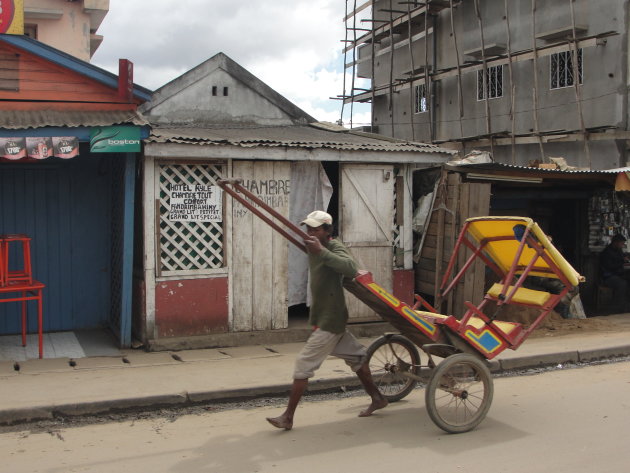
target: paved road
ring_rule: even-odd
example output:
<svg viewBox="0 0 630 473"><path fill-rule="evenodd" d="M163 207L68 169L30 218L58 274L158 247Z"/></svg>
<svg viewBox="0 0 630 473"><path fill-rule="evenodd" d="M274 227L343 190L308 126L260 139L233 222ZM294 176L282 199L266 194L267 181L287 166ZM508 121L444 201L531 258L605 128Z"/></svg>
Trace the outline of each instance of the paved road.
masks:
<svg viewBox="0 0 630 473"><path fill-rule="evenodd" d="M277 431L264 422L264 416L279 414L280 406L220 411L201 411L196 415L129 419L119 422L50 428L46 431L6 429L0 433L0 454L3 471L14 473L25 472L174 472L251 473L255 472L296 473L353 471L362 472L407 472L536 473L617 472L628 471L630 460L628 437L630 421L630 361L575 369L559 370L536 375L496 379L494 401L487 419L473 432L460 435L446 435L431 423L424 407L424 391L417 390L404 400L389 407L370 418L356 418L357 414L367 401L365 396L342 398L332 395L331 400L303 403L298 410L294 431Z"/></svg>

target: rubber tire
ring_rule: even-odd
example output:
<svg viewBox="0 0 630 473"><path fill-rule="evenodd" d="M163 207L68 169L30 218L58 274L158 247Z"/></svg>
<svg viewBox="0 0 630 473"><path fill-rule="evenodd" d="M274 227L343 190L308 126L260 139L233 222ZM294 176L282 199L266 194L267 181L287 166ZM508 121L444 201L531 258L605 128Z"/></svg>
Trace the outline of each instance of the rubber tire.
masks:
<svg viewBox="0 0 630 473"><path fill-rule="evenodd" d="M460 433L467 432L475 428L485 417L491 405L493 396L493 382L491 374L487 366L483 361L472 355L462 353L449 356L440 363L435 369L427 386L425 394L426 405L429 416L436 425L447 433ZM472 407L476 407L476 412L464 422L454 422L445 417L438 402L437 396L451 404L453 400L458 399L454 396L444 399L445 392L440 388L443 378L452 380L453 370L457 368L461 369L472 368L476 375L477 380L483 388L483 394L478 408L472 402L459 398L459 406L456 412L461 413L460 407L464 409Z"/></svg>
<svg viewBox="0 0 630 473"><path fill-rule="evenodd" d="M401 335L390 335L380 337L369 346L367 352L367 361L372 372L372 376L377 387L383 396L390 402L395 402L401 400L416 388L417 381L413 379L400 376L393 375L385 371L384 363L398 364L397 359L389 346L390 342L395 349L398 355L402 360L411 364L410 372L416 375L420 374L420 355L416 346L408 339ZM386 377L395 376L394 382L388 382ZM402 351L397 349L402 347Z"/></svg>

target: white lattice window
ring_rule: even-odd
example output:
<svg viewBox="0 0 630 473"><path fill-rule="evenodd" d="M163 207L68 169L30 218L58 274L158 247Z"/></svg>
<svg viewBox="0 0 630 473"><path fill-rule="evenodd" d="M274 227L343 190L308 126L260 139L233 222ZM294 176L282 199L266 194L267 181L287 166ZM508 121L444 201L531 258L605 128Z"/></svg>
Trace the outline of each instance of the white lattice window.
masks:
<svg viewBox="0 0 630 473"><path fill-rule="evenodd" d="M184 275L205 274L216 272L225 266L224 235L224 216L223 205L219 206L219 212L214 214L210 220L202 216L202 221L182 221L181 217L170 219L170 202L173 190L190 190L201 189L207 192L215 192L214 199L219 195L219 202L223 201L222 191L216 184L217 180L221 179L225 172L225 165L220 163L189 164L159 163L159 248L158 275Z"/></svg>
<svg viewBox="0 0 630 473"><path fill-rule="evenodd" d="M488 99L499 98L503 96L503 66L498 66L487 67L484 75L484 70L482 69L477 72L477 100L483 100L487 97Z"/></svg>

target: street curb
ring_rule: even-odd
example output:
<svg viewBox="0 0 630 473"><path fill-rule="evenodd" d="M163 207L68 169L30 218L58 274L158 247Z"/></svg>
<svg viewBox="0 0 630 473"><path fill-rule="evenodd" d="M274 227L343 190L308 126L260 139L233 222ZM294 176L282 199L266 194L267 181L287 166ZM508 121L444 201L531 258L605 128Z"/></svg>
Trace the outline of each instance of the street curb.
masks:
<svg viewBox="0 0 630 473"><path fill-rule="evenodd" d="M148 408L193 406L205 402L225 402L266 397L287 396L291 386L290 382L265 386L209 391L186 392L97 401L82 402L59 405L29 407L13 409L0 409L0 425L12 425L61 417L93 415L129 411ZM512 370L544 367L568 363L589 362L630 356L630 344L611 347L533 355L490 361L489 366L493 374ZM359 380L354 376L344 376L315 380L308 384L308 392L313 393L360 386Z"/></svg>
<svg viewBox="0 0 630 473"><path fill-rule="evenodd" d="M246 388L232 389L217 391L188 392L189 405L210 401L223 402L246 399L254 399L269 396L273 396L288 395L291 388L291 384L287 383L251 388ZM307 393L312 393L337 389L344 387L353 387L360 386L360 383L356 376L344 376L336 378L322 379L315 380L309 383Z"/></svg>
<svg viewBox="0 0 630 473"><path fill-rule="evenodd" d="M607 359L616 358L627 356L630 356L630 343L625 345L621 345L610 347L583 350L579 350L579 361L582 362L598 361Z"/></svg>
<svg viewBox="0 0 630 473"><path fill-rule="evenodd" d="M500 359L501 371L507 371L520 369L535 368L567 363L577 363L579 360L579 351L569 351L565 352L561 352L531 355L514 358Z"/></svg>

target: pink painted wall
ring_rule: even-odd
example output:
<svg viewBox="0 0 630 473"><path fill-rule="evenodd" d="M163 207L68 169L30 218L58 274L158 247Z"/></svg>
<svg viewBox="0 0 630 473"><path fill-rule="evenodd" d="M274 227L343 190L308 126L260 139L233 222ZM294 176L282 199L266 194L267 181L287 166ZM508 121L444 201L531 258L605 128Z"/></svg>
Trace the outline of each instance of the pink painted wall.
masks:
<svg viewBox="0 0 630 473"><path fill-rule="evenodd" d="M228 277L223 277L216 278L166 281L157 283L156 292L155 321L159 337L176 337L207 334L228 331Z"/></svg>
<svg viewBox="0 0 630 473"><path fill-rule="evenodd" d="M33 0L24 0L25 16L25 24L37 24L38 40L44 43L78 58L89 62L91 57L90 48L90 16L84 12L85 5L83 1L71 2L67 1ZM37 9L63 11L61 18L51 19L29 18L29 9ZM105 2L96 2L96 6L109 8L109 1Z"/></svg>

